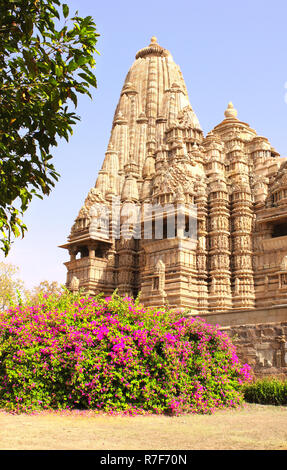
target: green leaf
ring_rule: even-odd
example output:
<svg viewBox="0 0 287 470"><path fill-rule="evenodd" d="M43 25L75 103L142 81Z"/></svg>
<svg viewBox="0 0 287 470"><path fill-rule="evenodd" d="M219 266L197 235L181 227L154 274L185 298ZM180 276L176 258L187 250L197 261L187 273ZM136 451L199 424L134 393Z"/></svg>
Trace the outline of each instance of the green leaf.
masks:
<svg viewBox="0 0 287 470"><path fill-rule="evenodd" d="M67 18L69 14L69 8L67 4L63 4L62 8L63 10L63 14L65 18Z"/></svg>
<svg viewBox="0 0 287 470"><path fill-rule="evenodd" d="M97 86L97 82L96 77L92 75L88 75L85 73L79 73L79 76L85 80L87 82L96 88Z"/></svg>

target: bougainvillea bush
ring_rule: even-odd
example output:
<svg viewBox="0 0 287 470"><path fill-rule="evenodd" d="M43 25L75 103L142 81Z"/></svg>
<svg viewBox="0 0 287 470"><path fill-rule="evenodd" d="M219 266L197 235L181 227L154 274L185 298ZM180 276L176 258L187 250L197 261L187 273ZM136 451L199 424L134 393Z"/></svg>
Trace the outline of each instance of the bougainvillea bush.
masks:
<svg viewBox="0 0 287 470"><path fill-rule="evenodd" d="M250 379L250 366L240 364L234 347L226 335L197 317L183 318L178 313L167 310L148 309L129 297L122 298L115 294L111 297L91 297L65 293L59 296L46 297L38 306L19 306L0 314L0 407L18 412L53 409L90 409L111 413L163 413L176 414L185 412L209 413L219 408L237 406L243 400L242 385Z"/></svg>

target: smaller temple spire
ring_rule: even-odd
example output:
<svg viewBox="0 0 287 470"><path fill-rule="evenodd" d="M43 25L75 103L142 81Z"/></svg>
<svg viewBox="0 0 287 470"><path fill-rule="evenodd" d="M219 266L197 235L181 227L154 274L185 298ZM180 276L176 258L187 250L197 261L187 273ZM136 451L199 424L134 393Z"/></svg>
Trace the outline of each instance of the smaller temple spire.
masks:
<svg viewBox="0 0 287 470"><path fill-rule="evenodd" d="M226 119L237 119L237 111L234 107L232 102L229 102L228 107L225 112L224 114Z"/></svg>

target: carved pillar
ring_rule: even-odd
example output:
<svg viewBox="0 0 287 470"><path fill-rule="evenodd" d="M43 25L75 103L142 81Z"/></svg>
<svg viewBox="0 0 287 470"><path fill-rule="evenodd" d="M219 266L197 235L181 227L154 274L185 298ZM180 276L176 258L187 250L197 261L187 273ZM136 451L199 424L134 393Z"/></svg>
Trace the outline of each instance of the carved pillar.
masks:
<svg viewBox="0 0 287 470"><path fill-rule="evenodd" d="M229 246L230 224L229 194L225 183L221 181L212 185L210 189L210 211L209 215L210 229L209 233L210 241L210 249L209 253L210 257L210 289L209 304L212 311L224 310L232 308L231 289L231 285L230 281L231 277L230 266L230 251Z"/></svg>
<svg viewBox="0 0 287 470"><path fill-rule="evenodd" d="M233 188L232 199L232 254L233 276L233 308L251 308L255 306L255 297L252 258L252 239L253 217L251 194L250 187L246 184L237 185Z"/></svg>
<svg viewBox="0 0 287 470"><path fill-rule="evenodd" d="M195 199L195 203L197 207L197 237L198 241L197 250L197 259L198 281L198 309L200 313L204 313L208 311L208 283L207 260L207 218L208 214L207 205L207 192L206 185L203 185L197 192Z"/></svg>

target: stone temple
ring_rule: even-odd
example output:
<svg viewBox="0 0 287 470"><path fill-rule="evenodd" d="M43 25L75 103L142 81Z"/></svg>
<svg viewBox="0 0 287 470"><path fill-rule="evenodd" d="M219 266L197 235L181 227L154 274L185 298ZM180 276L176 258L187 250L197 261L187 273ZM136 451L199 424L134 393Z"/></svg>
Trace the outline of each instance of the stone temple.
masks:
<svg viewBox="0 0 287 470"><path fill-rule="evenodd" d="M67 243L61 246L69 251L70 260L65 263L67 270L67 287L72 290L82 288L91 293L103 292L109 296L116 288L119 293L135 296L140 292L141 300L145 305L186 308L193 314L216 314L220 312L266 308L287 303L287 163L272 146L266 137L260 136L249 125L238 118L236 110L230 102L220 123L205 136L189 100L185 83L179 67L174 61L169 51L160 46L154 36L149 45L138 51L124 83L113 120L109 144L95 186L90 191L72 227ZM120 217L121 232L113 231L118 224L112 216L115 208L125 206L140 209L144 206L169 207L162 214L162 234L156 233L157 211L141 215L136 229L139 236L123 236L130 233L129 214L126 210ZM186 236L191 220L196 220L196 236ZM168 223L173 218L178 222L173 236L169 236ZM144 221L150 229L147 236L143 236Z"/></svg>

